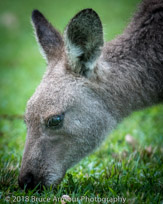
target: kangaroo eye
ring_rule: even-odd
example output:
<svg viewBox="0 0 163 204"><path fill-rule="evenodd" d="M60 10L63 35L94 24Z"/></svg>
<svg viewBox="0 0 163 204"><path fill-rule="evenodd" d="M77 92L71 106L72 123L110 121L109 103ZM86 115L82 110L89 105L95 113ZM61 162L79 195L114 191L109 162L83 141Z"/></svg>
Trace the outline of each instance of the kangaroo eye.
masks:
<svg viewBox="0 0 163 204"><path fill-rule="evenodd" d="M53 129L57 128L60 128L62 126L64 117L64 114L60 114L62 115L55 115L51 117L47 120L46 125L48 128L55 128Z"/></svg>

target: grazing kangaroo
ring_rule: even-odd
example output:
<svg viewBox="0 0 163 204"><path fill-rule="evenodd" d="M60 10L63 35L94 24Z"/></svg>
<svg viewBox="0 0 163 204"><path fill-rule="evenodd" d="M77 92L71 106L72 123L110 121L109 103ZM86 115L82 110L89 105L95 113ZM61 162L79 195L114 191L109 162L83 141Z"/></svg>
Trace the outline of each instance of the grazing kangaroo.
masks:
<svg viewBox="0 0 163 204"><path fill-rule="evenodd" d="M49 187L52 183L55 187L62 179L67 169L75 164L95 149L119 122L133 111L157 104L163 101L163 0L144 0L141 4L136 14L122 35L110 42L103 43L103 31L101 22L99 17L95 11L91 9L85 9L81 11L73 17L65 29L63 37L58 32L37 9L32 12L32 19L36 33L37 39L43 50L48 63L47 69L41 82L34 94L27 103L27 107L25 115L25 120L27 127L27 135L24 153L19 178L19 185L23 188L25 183L28 188L32 188L39 183Z"/></svg>

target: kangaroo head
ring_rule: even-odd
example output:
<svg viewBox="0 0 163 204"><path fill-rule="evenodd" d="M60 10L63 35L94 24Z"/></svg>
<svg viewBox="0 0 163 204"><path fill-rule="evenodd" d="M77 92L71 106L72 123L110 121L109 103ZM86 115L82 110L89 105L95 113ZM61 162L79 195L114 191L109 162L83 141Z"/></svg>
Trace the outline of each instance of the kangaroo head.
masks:
<svg viewBox="0 0 163 204"><path fill-rule="evenodd" d="M65 30L63 38L52 26L38 10L33 11L32 18L33 24L36 32L36 36L46 58L48 63L46 72L40 84L33 95L28 102L25 115L25 119L27 127L27 135L24 153L19 178L19 185L23 188L25 183L28 188L32 188L39 183L48 186L52 184L56 185L60 182L64 175L66 170L92 151L102 140L108 131L111 130L115 122L110 113L108 113L107 106L98 93L99 86L98 83L98 77L96 73L103 44L103 33L101 21L95 11L91 9L85 9L80 12L70 21Z"/></svg>

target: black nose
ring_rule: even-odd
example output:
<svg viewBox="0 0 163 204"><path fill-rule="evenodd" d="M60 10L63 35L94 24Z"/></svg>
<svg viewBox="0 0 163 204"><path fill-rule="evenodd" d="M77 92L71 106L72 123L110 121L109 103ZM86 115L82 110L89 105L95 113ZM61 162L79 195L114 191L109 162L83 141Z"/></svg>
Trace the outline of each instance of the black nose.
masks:
<svg viewBox="0 0 163 204"><path fill-rule="evenodd" d="M33 189L35 186L35 180L33 174L30 172L26 174L22 177L19 176L18 182L20 187L23 189L25 188L28 189Z"/></svg>

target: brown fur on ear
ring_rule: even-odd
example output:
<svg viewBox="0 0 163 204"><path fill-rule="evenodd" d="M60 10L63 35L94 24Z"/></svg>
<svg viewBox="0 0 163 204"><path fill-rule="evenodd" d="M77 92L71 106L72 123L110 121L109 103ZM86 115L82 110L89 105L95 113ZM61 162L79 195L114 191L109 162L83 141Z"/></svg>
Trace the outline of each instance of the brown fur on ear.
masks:
<svg viewBox="0 0 163 204"><path fill-rule="evenodd" d="M65 39L66 51L68 56L68 60L71 68L75 73L78 73L85 76L88 76L93 70L95 68L96 62L101 53L101 48L103 45L103 30L101 21L97 13L92 9L85 9L76 14L74 18L72 18L65 31L65 36L64 34Z"/></svg>
<svg viewBox="0 0 163 204"><path fill-rule="evenodd" d="M61 52L63 45L63 41L61 36L57 30L53 27L43 15L42 13L37 10L34 10L32 13L32 21L36 32L36 36L38 40L38 41L42 48L48 61L51 60L55 60L55 59Z"/></svg>

